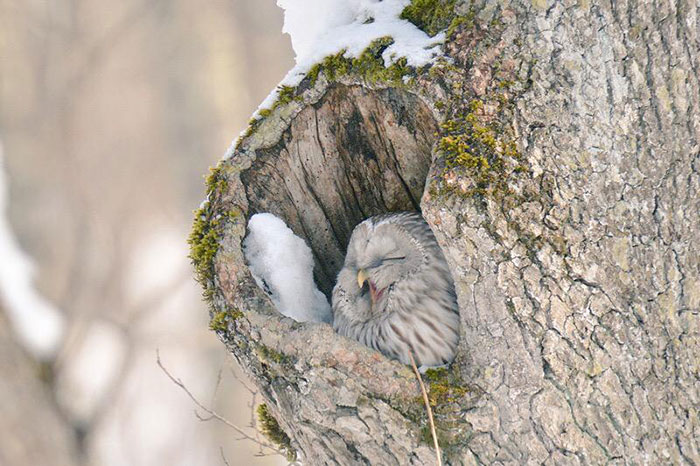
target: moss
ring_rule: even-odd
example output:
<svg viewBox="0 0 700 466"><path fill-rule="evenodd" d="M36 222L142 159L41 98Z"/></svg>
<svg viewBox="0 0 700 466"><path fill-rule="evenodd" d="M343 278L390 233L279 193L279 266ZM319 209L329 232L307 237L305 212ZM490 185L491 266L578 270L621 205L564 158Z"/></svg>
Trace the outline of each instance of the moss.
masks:
<svg viewBox="0 0 700 466"><path fill-rule="evenodd" d="M518 80L508 51L502 51L504 25L498 17L489 25L482 24L473 8L461 16L453 12L447 32L453 38L448 43L448 53L453 52L453 63L437 62L430 71L431 76L439 82L444 82L452 97L439 105L449 113L447 119L441 123L436 146L445 158L442 172L428 188L431 195L453 194L464 197L477 197L483 200L487 196L493 199L510 203L520 202L522 196L513 189L529 170L516 142L512 121L516 112L515 103L518 97L527 87L527 83ZM435 18L441 18L440 13L455 6L450 1L412 1L409 12L421 12L422 17L432 18L430 11L437 11ZM490 71L481 75L491 77L483 83L485 88L476 92L471 74L476 56L488 57L487 62L482 62L479 66L488 66ZM469 30L469 34L454 35Z"/></svg>
<svg viewBox="0 0 700 466"><path fill-rule="evenodd" d="M352 60L344 57L345 51L342 51L337 54L328 56L321 61L321 68L329 81L333 81L340 77L345 75L350 71Z"/></svg>
<svg viewBox="0 0 700 466"><path fill-rule="evenodd" d="M456 0L412 0L410 4L403 10L400 16L401 18L409 21L431 36L435 35L449 26L455 17L455 8Z"/></svg>
<svg viewBox="0 0 700 466"><path fill-rule="evenodd" d="M259 111L259 115L263 118L267 118L272 112L272 111L281 106L286 105L294 101L301 101L302 97L297 94L297 88L292 86L282 85L278 87L277 97L273 105L268 109L263 109ZM256 123L260 121L260 119L255 120Z"/></svg>
<svg viewBox="0 0 700 466"><path fill-rule="evenodd" d="M239 140L236 148L240 145L243 139L248 137L254 133L263 120L271 115L274 109L292 102L293 101L301 101L303 100L301 96L297 94L297 88L292 86L282 85L278 87L278 94L277 99L270 108L267 108L259 110L257 118L251 118L248 123L248 125L242 136Z"/></svg>
<svg viewBox="0 0 700 466"><path fill-rule="evenodd" d="M229 320L235 320L243 316L243 314L240 310L236 309L231 309L229 310L215 313L210 322L209 326L210 330L217 332L228 332L228 324Z"/></svg>
<svg viewBox="0 0 700 466"><path fill-rule="evenodd" d="M215 314L210 321L209 326L210 330L218 332L225 332L228 330L227 323L227 314L224 310Z"/></svg>
<svg viewBox="0 0 700 466"><path fill-rule="evenodd" d="M318 64L313 65L311 69L309 71L306 76L309 79L312 86L315 84L322 69L322 64L320 63L316 63Z"/></svg>
<svg viewBox="0 0 700 466"><path fill-rule="evenodd" d="M351 71L360 75L366 81L371 83L386 82L401 86L403 85L403 78L413 72L413 69L407 65L407 61L405 57L398 58L392 65L386 67L382 56L385 49L394 43L393 37L383 37L374 41L355 59L351 63Z"/></svg>
<svg viewBox="0 0 700 466"><path fill-rule="evenodd" d="M265 345L260 344L256 347L261 360L268 362L273 362L277 364L287 364L291 362L289 357Z"/></svg>
<svg viewBox="0 0 700 466"><path fill-rule="evenodd" d="M278 97L273 107L274 108L287 104L291 102L296 99L296 88L291 86L283 85L279 87Z"/></svg>
<svg viewBox="0 0 700 466"><path fill-rule="evenodd" d="M432 78L439 79L444 79L447 74L452 73L460 73L461 71L459 68L449 61L443 57L437 59L433 65L429 68L428 73Z"/></svg>
<svg viewBox="0 0 700 466"><path fill-rule="evenodd" d="M438 142L438 148L444 152L447 171L454 170L471 178L473 186L465 191L465 195L493 193L500 194L508 192L508 184L512 175L525 171L521 155L514 140L510 136L504 125L497 120L486 121L482 114L483 102L479 100L472 100L467 112L459 114L441 124L441 136Z"/></svg>
<svg viewBox="0 0 700 466"><path fill-rule="evenodd" d="M335 81L344 76L350 74L358 75L367 83L373 84L384 82L397 86L404 86L404 78L409 78L416 74L416 70L408 65L406 57L401 57L387 67L382 56L383 52L394 42L393 38L387 36L374 40L356 59L345 57L345 51L327 57L310 69L307 76L313 86L322 71L329 81Z"/></svg>
<svg viewBox="0 0 700 466"><path fill-rule="evenodd" d="M289 437L280 426L278 422L271 414L267 405L263 403L257 406L258 420L261 432L276 446L285 453L287 459L290 463L296 461L297 457L296 451L291 447L291 441Z"/></svg>
<svg viewBox="0 0 700 466"><path fill-rule="evenodd" d="M211 199L215 196L219 196L228 191L228 180L226 174L220 166L212 169L206 180L207 190L207 199L202 206L194 212L194 219L192 229L188 239L188 243L190 247L190 258L195 270L195 276L204 288L204 295L206 299L211 300L213 291L214 259L218 251L220 238L223 234L223 229L227 221L233 220L240 215L240 211L234 209L223 214L215 214L211 206Z"/></svg>
<svg viewBox="0 0 700 466"><path fill-rule="evenodd" d="M213 259L217 251L218 247L216 240L216 235L214 231L210 226L207 216L207 211L205 206L195 211L195 218L193 223L193 227L188 240L190 247L190 258L194 266L197 279L201 282L205 282L209 276L209 265Z"/></svg>
<svg viewBox="0 0 700 466"><path fill-rule="evenodd" d="M406 86L404 79L410 80L417 74L416 69L408 65L407 59L403 57L399 58L389 66L385 66L382 54L394 41L390 36L375 39L356 59L345 57L345 50L333 55L327 56L320 62L311 67L306 76L311 86L315 85L321 72L325 75L329 82L333 82L348 74L355 74L362 78L366 83L373 84L384 82L397 87ZM239 143L245 138L253 134L257 129L263 120L271 115L273 110L292 101L301 101L302 97L298 94L298 87L283 85L279 87L277 101L269 108L263 109L258 112L259 117L251 119Z"/></svg>
<svg viewBox="0 0 700 466"><path fill-rule="evenodd" d="M224 190L228 187L228 180L225 175L224 171L220 166L216 166L218 167L210 168L210 174L205 178L205 183L207 190L207 196L215 192L220 192Z"/></svg>
<svg viewBox="0 0 700 466"><path fill-rule="evenodd" d="M454 367L448 371L446 368L432 369L428 369L423 376L425 382L429 385L430 389L428 396L430 404L434 408L447 403L456 402L468 393L469 389L463 382L457 369Z"/></svg>
<svg viewBox="0 0 700 466"><path fill-rule="evenodd" d="M471 427L464 419L464 410L469 408L471 402L465 398L474 395L461 376L458 366L454 365L450 368L428 369L423 376L424 381L429 388L428 396L433 412L438 440L446 459L459 454L460 448L466 444L471 434ZM418 396L413 400L414 405L421 408L423 412L419 421L421 425L420 440L424 444L432 446L433 442L426 415L422 396Z"/></svg>
<svg viewBox="0 0 700 466"><path fill-rule="evenodd" d="M474 27L475 10L471 10L465 15L455 16L450 23L447 29L447 37L453 37L458 30L464 29L468 29Z"/></svg>
<svg viewBox="0 0 700 466"><path fill-rule="evenodd" d="M271 110L267 109L264 109L259 112L259 117L250 119L247 127L238 141L236 148L237 149L243 141L246 138L252 135L258 128L261 123L265 117L271 115Z"/></svg>
<svg viewBox="0 0 700 466"><path fill-rule="evenodd" d="M325 77L330 81L334 81L343 76L349 73L352 67L352 59L346 58L344 55L346 50L344 50L336 54L325 57L322 61L312 66L305 77L310 80L311 86L315 85L320 74L323 70Z"/></svg>

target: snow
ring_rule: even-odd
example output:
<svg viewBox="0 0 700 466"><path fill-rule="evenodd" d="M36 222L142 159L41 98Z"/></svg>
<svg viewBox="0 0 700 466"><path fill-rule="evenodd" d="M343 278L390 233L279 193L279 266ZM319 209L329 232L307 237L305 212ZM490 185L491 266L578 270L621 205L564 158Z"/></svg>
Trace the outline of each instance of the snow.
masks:
<svg viewBox="0 0 700 466"><path fill-rule="evenodd" d="M318 290L313 279L313 270L314 264L311 250L302 239L296 236L280 218L268 213L252 215L248 223L249 233L243 244L244 253L251 272L258 286L269 295L279 312L300 322L316 321L330 323L332 319L330 307L325 295Z"/></svg>
<svg viewBox="0 0 700 466"><path fill-rule="evenodd" d="M8 196L8 183L4 170L4 161L2 148L0 144L0 301L20 342L33 354L40 359L47 359L53 356L62 340L64 332L64 324L63 316L50 302L40 295L33 285L34 265L30 259L20 247L13 233L6 215Z"/></svg>
<svg viewBox="0 0 700 466"><path fill-rule="evenodd" d="M382 37L391 36L395 42L385 50L383 57L387 66L395 62L398 58L405 57L409 65L417 67L427 64L440 53L439 44L444 42L444 34L431 37L408 21L399 18L402 11L411 1L405 0L277 0L277 4L285 10L283 32L289 34L296 57L296 65L284 80L297 84L311 67L329 55L336 54L345 49L345 57L356 57L375 40Z"/></svg>
<svg viewBox="0 0 700 466"><path fill-rule="evenodd" d="M252 117L258 119L260 110L270 108L278 98L280 86L297 86L313 65L322 61L325 57L345 51L344 56L348 58L357 58L374 40L391 35L395 42L385 50L382 55L385 65L389 66L400 58L405 57L408 65L418 67L428 64L441 54L440 45L445 39L444 32L431 37L411 23L399 17L404 8L409 4L411 0L277 0L277 5L284 10L283 32L289 34L295 54L296 65L291 69L279 84L263 101ZM225 157L231 157L239 136L232 144Z"/></svg>

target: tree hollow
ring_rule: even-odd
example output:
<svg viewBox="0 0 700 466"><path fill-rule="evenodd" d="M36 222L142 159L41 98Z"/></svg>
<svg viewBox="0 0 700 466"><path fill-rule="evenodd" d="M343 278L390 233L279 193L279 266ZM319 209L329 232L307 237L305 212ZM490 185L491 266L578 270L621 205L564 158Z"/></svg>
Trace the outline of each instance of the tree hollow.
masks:
<svg viewBox="0 0 700 466"><path fill-rule="evenodd" d="M354 227L366 217L386 212L420 209L420 202L431 161L431 150L437 129L437 123L430 109L414 94L395 88L372 90L358 86L335 85L314 105L305 108L295 116L278 142L270 147L258 150L250 168L240 173L249 207L246 218L260 212L269 212L283 219L296 234L305 239L313 252L315 263L315 278L320 289L329 296L344 259L347 243Z"/></svg>

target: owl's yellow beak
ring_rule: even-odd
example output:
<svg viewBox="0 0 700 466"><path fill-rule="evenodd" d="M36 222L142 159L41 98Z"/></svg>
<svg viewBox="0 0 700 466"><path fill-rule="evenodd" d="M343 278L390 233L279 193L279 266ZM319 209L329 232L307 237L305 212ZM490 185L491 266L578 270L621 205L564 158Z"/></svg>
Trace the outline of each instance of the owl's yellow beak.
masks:
<svg viewBox="0 0 700 466"><path fill-rule="evenodd" d="M362 288L365 282L369 279L369 275L365 269L359 269L357 276L358 287Z"/></svg>

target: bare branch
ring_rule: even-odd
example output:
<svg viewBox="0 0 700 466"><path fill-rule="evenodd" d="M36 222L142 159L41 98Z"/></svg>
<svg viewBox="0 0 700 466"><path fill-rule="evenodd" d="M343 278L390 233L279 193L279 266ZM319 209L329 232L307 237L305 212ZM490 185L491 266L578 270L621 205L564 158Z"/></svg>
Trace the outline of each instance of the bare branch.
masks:
<svg viewBox="0 0 700 466"><path fill-rule="evenodd" d="M183 390L196 406L211 417L205 418L195 411L196 417L202 421L214 419L222 423L231 428L241 435L241 438L255 443L261 448L265 448L274 452L265 455L279 454L285 456L284 452L269 443L259 440L245 432L245 430L239 427L220 415L215 411L203 405L189 390L180 379L173 376L163 365L160 358L159 350L156 349L157 363L160 368L172 382Z"/></svg>
<svg viewBox="0 0 700 466"><path fill-rule="evenodd" d="M239 377L236 371L237 364L230 353L227 352L229 368L231 375L239 384L249 392L251 396L251 400L248 404L250 411L250 420L248 426L255 431L253 432L260 443L260 432L257 426L255 415L255 408L257 405L257 399L258 391L250 387L243 378Z"/></svg>
<svg viewBox="0 0 700 466"><path fill-rule="evenodd" d="M241 378L235 373L234 365L237 365L231 353L227 352L228 359L230 372L233 378L241 384L247 391L253 395L257 394L257 390L252 388Z"/></svg>
<svg viewBox="0 0 700 466"><path fill-rule="evenodd" d="M220 447L220 454L223 461L226 466L230 466L230 465L226 458L224 454L223 447Z"/></svg>
<svg viewBox="0 0 700 466"><path fill-rule="evenodd" d="M217 378L212 396L210 403L211 406L215 406L215 404L220 386L222 380L223 366L218 370L217 377Z"/></svg>

